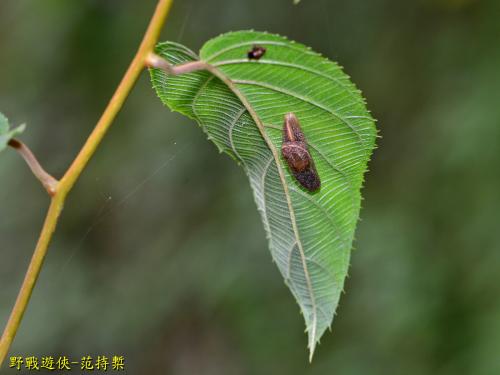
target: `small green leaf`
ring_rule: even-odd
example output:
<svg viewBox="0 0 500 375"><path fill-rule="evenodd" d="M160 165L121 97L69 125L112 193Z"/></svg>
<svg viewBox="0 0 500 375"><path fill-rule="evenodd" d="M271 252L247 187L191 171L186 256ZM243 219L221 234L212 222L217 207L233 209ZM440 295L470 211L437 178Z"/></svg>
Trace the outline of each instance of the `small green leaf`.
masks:
<svg viewBox="0 0 500 375"><path fill-rule="evenodd" d="M10 129L9 123L7 118L0 112L0 151L1 151L6 148L6 147L8 143L12 138L18 134L19 134L24 131L25 127L25 125L23 124L14 129Z"/></svg>
<svg viewBox="0 0 500 375"><path fill-rule="evenodd" d="M339 66L304 46L280 36L257 32L245 31L225 34L209 41L201 48L200 57L182 45L168 42L157 45L157 53L174 64L179 64L200 59L211 65L210 71L199 71L179 76L169 76L162 70L150 69L153 86L161 100L169 107L197 121L221 152L227 153L243 167L249 179L268 239L272 256L287 284L299 304L305 320L311 356L319 339L332 322L348 270L350 254L361 201L360 191L368 161L375 144L376 132L374 121L367 110L362 96ZM283 115L293 111L299 120L321 180L321 189L314 193L302 188L290 171L281 154ZM258 59L248 59L248 52L256 46L265 48L265 54Z"/></svg>

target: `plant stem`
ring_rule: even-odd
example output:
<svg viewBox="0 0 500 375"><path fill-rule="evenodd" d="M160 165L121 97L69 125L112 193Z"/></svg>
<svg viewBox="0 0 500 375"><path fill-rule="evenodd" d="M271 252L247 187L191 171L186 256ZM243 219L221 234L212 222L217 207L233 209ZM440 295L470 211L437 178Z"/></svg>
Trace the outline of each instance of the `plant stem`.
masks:
<svg viewBox="0 0 500 375"><path fill-rule="evenodd" d="M56 189L58 182L57 180L45 171L29 148L22 142L16 139L12 139L8 141L8 145L16 150L23 158L28 165L32 172L35 176L42 184L47 191L50 196L54 196L56 192Z"/></svg>
<svg viewBox="0 0 500 375"><path fill-rule="evenodd" d="M91 134L57 186L49 207L43 227L22 285L0 341L0 368L6 356L17 332L42 266L51 239L55 229L66 198L100 143L129 94L144 67L147 56L153 51L163 25L171 7L173 0L159 0L154 13L138 50L123 78Z"/></svg>

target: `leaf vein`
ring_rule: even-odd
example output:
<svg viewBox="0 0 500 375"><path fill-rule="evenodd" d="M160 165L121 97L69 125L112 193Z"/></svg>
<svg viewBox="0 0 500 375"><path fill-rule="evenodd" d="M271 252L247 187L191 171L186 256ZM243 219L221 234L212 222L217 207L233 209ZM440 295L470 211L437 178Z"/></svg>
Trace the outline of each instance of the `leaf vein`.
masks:
<svg viewBox="0 0 500 375"><path fill-rule="evenodd" d="M230 145L236 156L239 158L244 165L245 163L239 154L234 145L233 136L233 131L236 124L241 118L246 111L247 111L245 107L242 107L242 108L235 117L232 121L229 127L228 131L229 133L229 137Z"/></svg>
<svg viewBox="0 0 500 375"><path fill-rule="evenodd" d="M359 131L343 116L319 103L318 103L311 99L290 91L282 89L278 87L261 82L249 80L233 80L234 84L251 85L257 86L269 89L287 95L294 97L310 104L327 112L331 114L342 122L346 125L354 132L357 137L360 144L365 154L366 154L366 150L365 143Z"/></svg>
<svg viewBox="0 0 500 375"><path fill-rule="evenodd" d="M246 42L238 43L222 49L216 52L210 56L204 59L207 62L209 62L215 58L225 53L241 47L248 46L252 46L256 44L264 46L265 45L273 45L283 47L303 53L316 56L320 56L318 54L309 50L303 48L292 46L288 44L280 42L274 41L265 40L261 41L257 40L257 41Z"/></svg>
<svg viewBox="0 0 500 375"><path fill-rule="evenodd" d="M346 90L347 94L353 98L358 103L362 103L362 99L359 99L355 94L357 91L359 94L359 90L353 91L353 88L349 87L338 79L329 75L320 72L314 69L309 68L301 65L291 63L287 63L282 61L261 59L258 64L263 64L274 65L283 67L287 67L296 69L311 73L317 76L334 82ZM253 63L252 61L243 59L237 59L233 60L227 60L212 64L214 66L218 67L227 65L231 65Z"/></svg>

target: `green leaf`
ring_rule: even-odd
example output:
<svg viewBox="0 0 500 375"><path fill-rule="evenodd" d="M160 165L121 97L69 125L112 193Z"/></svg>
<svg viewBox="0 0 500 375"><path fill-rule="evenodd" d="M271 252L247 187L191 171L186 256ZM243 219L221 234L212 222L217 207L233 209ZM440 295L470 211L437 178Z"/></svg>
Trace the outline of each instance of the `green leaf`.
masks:
<svg viewBox="0 0 500 375"><path fill-rule="evenodd" d="M221 152L227 153L243 167L249 179L268 239L272 256L302 311L308 332L311 358L316 344L326 329L331 325L348 270L351 247L360 208L360 191L368 161L375 144L376 132L374 121L367 110L362 96L339 66L304 46L277 35L250 31L227 33L209 41L201 48L200 57L182 45L169 42L157 45L157 53L175 65L199 59L211 64L211 71L199 71L179 76L169 76L162 70L150 69L153 86L161 100L170 108L196 120ZM293 111L299 119L322 184L320 192L310 193L295 180L281 154L283 115ZM260 60L248 60L247 53L255 45L266 47L266 52Z"/></svg>
<svg viewBox="0 0 500 375"><path fill-rule="evenodd" d="M25 124L21 125L16 128L12 129L10 129L8 120L0 111L0 151L1 151L6 148L7 145L10 140L11 139L18 134L24 131L25 127Z"/></svg>

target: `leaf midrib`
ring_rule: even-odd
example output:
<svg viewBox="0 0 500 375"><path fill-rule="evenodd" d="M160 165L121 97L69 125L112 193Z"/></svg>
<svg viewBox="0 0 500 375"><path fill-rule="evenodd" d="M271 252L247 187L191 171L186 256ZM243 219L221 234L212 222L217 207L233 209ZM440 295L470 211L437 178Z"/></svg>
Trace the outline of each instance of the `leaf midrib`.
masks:
<svg viewBox="0 0 500 375"><path fill-rule="evenodd" d="M317 305L310 275L307 264L307 260L299 233L290 194L283 169L281 165L279 156L275 146L267 134L263 123L247 99L243 94L236 86L233 80L228 77L217 68L207 63L207 70L222 81L240 100L256 124L262 136L273 155L275 161L282 186L285 194L295 239L299 250L310 298L312 310L312 329L309 346L311 355L314 351L316 341L317 319ZM264 198L265 200L265 191Z"/></svg>

